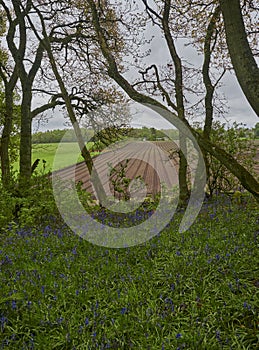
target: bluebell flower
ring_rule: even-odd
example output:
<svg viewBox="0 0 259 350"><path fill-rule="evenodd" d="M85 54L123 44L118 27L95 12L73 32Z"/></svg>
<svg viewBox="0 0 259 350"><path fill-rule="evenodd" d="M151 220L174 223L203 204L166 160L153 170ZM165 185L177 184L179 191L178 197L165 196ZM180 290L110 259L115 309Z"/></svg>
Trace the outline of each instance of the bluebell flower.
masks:
<svg viewBox="0 0 259 350"><path fill-rule="evenodd" d="M121 309L121 314L124 315L126 313L127 309L128 308L124 307Z"/></svg>
<svg viewBox="0 0 259 350"><path fill-rule="evenodd" d="M64 317L61 317L57 318L57 323L60 324L62 323L64 319L62 318Z"/></svg>
<svg viewBox="0 0 259 350"><path fill-rule="evenodd" d="M3 331L6 323L8 322L8 320L5 316L1 316L0 319L0 330Z"/></svg>
<svg viewBox="0 0 259 350"><path fill-rule="evenodd" d="M248 308L246 309L251 310L251 305L247 304L247 302L243 302L245 303L243 304L244 308Z"/></svg>
<svg viewBox="0 0 259 350"><path fill-rule="evenodd" d="M216 339L220 342L221 341L220 332L218 329L216 332Z"/></svg>
<svg viewBox="0 0 259 350"><path fill-rule="evenodd" d="M12 308L14 311L17 307L16 302L15 300L12 300Z"/></svg>
<svg viewBox="0 0 259 350"><path fill-rule="evenodd" d="M51 231L51 229L50 225L47 225L44 229L45 232Z"/></svg>

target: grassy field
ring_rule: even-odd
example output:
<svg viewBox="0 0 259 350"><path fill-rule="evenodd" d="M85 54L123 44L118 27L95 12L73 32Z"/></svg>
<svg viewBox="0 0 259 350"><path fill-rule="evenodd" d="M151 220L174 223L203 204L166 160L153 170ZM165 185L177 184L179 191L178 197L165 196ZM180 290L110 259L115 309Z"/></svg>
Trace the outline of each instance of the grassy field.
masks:
<svg viewBox="0 0 259 350"><path fill-rule="evenodd" d="M60 144L58 143L51 143L47 144L34 144L32 150L32 161L33 163L36 159L40 159L41 161L37 169L40 174L43 170L43 164L42 160L46 161L45 167L45 171L51 171L58 170L65 167L70 165L75 164L75 155L79 154L78 155L77 162L82 161L83 159L80 154L79 148L77 143L62 143L60 147L61 147L58 157L55 162L55 166L53 168L53 162L56 152L56 151ZM14 170L18 170L18 162L14 166ZM88 147L93 144L89 142Z"/></svg>
<svg viewBox="0 0 259 350"><path fill-rule="evenodd" d="M41 161L37 169L40 174L43 170L43 164L42 160L44 159L46 162L45 167L45 171L51 171L58 170L70 165L75 164L75 154L79 154L77 159L78 163L84 159L81 157L77 143L70 142L72 143L62 143L59 157L56 160L54 168L53 166L53 162L57 148L59 145L58 143L40 144L34 144L32 150L32 161L33 163L36 159L40 159ZM14 164L14 170L18 170L18 162ZM254 141L259 145L259 139ZM89 147L94 143L89 143L88 146ZM94 153L91 154L94 155Z"/></svg>
<svg viewBox="0 0 259 350"><path fill-rule="evenodd" d="M62 143L60 147L61 147L58 157L55 162L55 167L53 167L53 163L56 152L60 144L56 143L49 144L39 144L33 145L33 150L32 157L33 161L37 159L44 159L46 162L46 171L52 171L60 169L75 163L75 155L78 154L77 161L82 161L83 159L80 154L79 148L77 143Z"/></svg>
<svg viewBox="0 0 259 350"><path fill-rule="evenodd" d="M183 214L179 213L161 234L140 246L123 249L110 249L93 245L77 236L54 217L36 228L20 228L12 226L2 235L0 245L0 349L78 350L97 349L204 350L231 349L235 350L258 349L259 340L258 325L259 297L258 260L258 209L248 205L241 207L224 199L223 203L216 200L211 204L205 204L195 223L187 232L179 234L178 226ZM142 213L136 213L135 221L140 219Z"/></svg>

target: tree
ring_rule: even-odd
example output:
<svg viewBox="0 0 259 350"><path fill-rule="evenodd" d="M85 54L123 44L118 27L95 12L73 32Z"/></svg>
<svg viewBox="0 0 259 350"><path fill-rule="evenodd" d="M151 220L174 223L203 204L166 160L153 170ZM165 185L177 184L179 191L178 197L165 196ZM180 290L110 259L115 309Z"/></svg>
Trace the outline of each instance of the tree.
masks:
<svg viewBox="0 0 259 350"><path fill-rule="evenodd" d="M239 83L249 103L259 117L259 70L248 41L240 4L240 0L220 0L220 4L223 15L228 48L232 63Z"/></svg>
<svg viewBox="0 0 259 350"><path fill-rule="evenodd" d="M14 71L18 77L19 77L22 89L21 112L21 123L20 146L20 175L23 180L30 178L31 174L31 131L32 119L31 115L32 97L32 86L36 75L40 67L43 56L43 47L41 42L38 46L34 58L30 60L31 64L29 69L27 68L28 64L27 49L28 51L28 37L26 19L27 14L31 11L32 2L28 0L24 7L21 1L12 1L12 10L8 7L7 3L1 0L1 4L5 12L8 22L8 30L6 38L10 54L11 53L15 66ZM19 34L18 46L16 38L17 31Z"/></svg>
<svg viewBox="0 0 259 350"><path fill-rule="evenodd" d="M129 135L131 130L130 126L131 116L129 106L127 103L122 103L117 105L110 105L102 106L98 109L90 114L85 122L84 126L92 128L94 135L90 138L95 144L94 149L101 150L118 141Z"/></svg>
<svg viewBox="0 0 259 350"><path fill-rule="evenodd" d="M206 31L203 50L204 54L203 64L202 69L203 82L205 87L206 92L204 100L205 110L205 120L203 130L203 135L205 139L210 140L214 116L214 109L213 100L215 92L216 87L218 83L225 73L225 68L215 83L213 84L210 74L213 51L215 48L217 40L217 22L220 17L220 8L218 5L213 11L208 25ZM210 182L212 169L212 161L208 153L209 152L204 152L204 158L206 167L207 175L207 183L209 186Z"/></svg>
<svg viewBox="0 0 259 350"><path fill-rule="evenodd" d="M244 128L240 127L241 125L234 123L231 127L223 122L223 124L218 121L213 123L210 135L210 141L216 144L220 143L222 148L230 154L252 174L255 175L254 168L255 147L254 140L250 138L244 138ZM225 166L211 155L207 153L207 160L209 169L207 185L207 194L212 195L219 192L227 192L225 193L233 192L240 189L240 183L236 177L231 174Z"/></svg>
<svg viewBox="0 0 259 350"><path fill-rule="evenodd" d="M8 66L8 54L4 48L0 48L0 77L3 84L3 94L1 94L1 108L3 131L2 129L1 142L0 152L1 164L1 176L4 187L8 186L10 179L10 162L9 153L10 139L11 133L13 129L14 117L14 100L16 84L18 79L18 74L16 66L11 70ZM2 36L6 31L5 14L2 10L0 15L1 21L0 35Z"/></svg>
<svg viewBox="0 0 259 350"><path fill-rule="evenodd" d="M1 64L1 75L5 85L5 123L2 138L2 146L1 153L3 176L9 182L9 163L8 148L13 120L13 102L14 90L19 86L21 89L21 118L20 123L21 127L20 134L20 153L20 179L21 183L26 182L31 178L31 171L32 119L49 108L53 108L57 103L56 98L43 106L32 109L33 101L33 95L32 90L39 71L41 67L44 51L42 41L35 48L35 41L30 35L32 34L27 24L27 16L32 12L32 0L24 2L20 1L13 1L9 2L1 0L0 3L3 13L7 20L7 26L6 41L8 49L8 59L10 59L8 70Z"/></svg>
<svg viewBox="0 0 259 350"><path fill-rule="evenodd" d="M94 91L94 96L89 92L90 86L88 88L87 99L78 97L78 88L72 88L72 94L69 95L66 72L67 66L70 74L72 71L71 61L74 66L77 57L79 59L77 63L81 66L82 62L86 63L86 68L91 72L95 79L100 78L100 75L92 69L92 62L90 59L92 48L96 60L99 55L88 29L86 35L83 30L83 25L88 26L89 21L82 11L78 11L76 7L72 7L72 11L69 10L67 17L65 11L60 12L60 4L54 4L52 8L52 17L50 23L45 4L38 6L32 6L38 17L40 28L37 28L32 19L28 17L30 27L38 41L43 47L47 54L51 69L56 81L67 112L77 138L77 141L86 164L100 204L104 203L106 199L106 195L93 162L90 152L87 148L77 119L78 113L81 120L84 116L92 118L90 111L92 111L106 103L111 103L119 97L120 101L122 96L112 89L104 91L99 83ZM65 58L61 66L56 54L57 54L55 45L60 45L58 52L58 56L60 56L60 51L64 50ZM108 33L111 32L116 36L116 26L111 27L107 26ZM65 15L68 23L65 26L60 20L59 15L62 14L62 20ZM69 34L63 29L67 25ZM84 51L83 44L88 49ZM64 2L64 9L68 5ZM72 83L77 85L78 81ZM79 53L76 51L79 46Z"/></svg>
<svg viewBox="0 0 259 350"><path fill-rule="evenodd" d="M166 106L159 102L154 98L137 91L121 73L117 64L115 58L109 48L109 43L105 36L100 20L97 5L93 0L87 0L91 10L93 25L94 26L101 50L108 66L107 70L110 77L114 79L128 95L131 98L138 102L148 104L159 107L163 110L167 110ZM243 186L253 194L259 203L259 184L253 176L228 153L202 136L193 130L187 120L183 119L186 126L191 132L196 139L200 147L206 152L208 152L221 162L239 179ZM170 120L170 117L164 116Z"/></svg>
<svg viewBox="0 0 259 350"><path fill-rule="evenodd" d="M82 33L82 22L87 27L87 18L82 19L83 14L71 3L50 0L47 4L40 1L8 1L1 0L0 3L7 18L8 27L6 39L10 55L13 60L13 69L17 76L17 80L13 83L15 87L18 79L22 91L21 110L20 159L20 178L27 181L31 175L31 168L32 120L37 116L56 106L66 107L72 123L83 148L83 143L77 118L79 119L108 101L112 103L118 101L118 95L113 88L108 88L106 83L100 77L94 67L90 57L98 55L91 35ZM32 109L33 102L38 96L43 96L45 102L48 95L49 101ZM86 155L91 165L90 153ZM86 45L82 49L82 41Z"/></svg>

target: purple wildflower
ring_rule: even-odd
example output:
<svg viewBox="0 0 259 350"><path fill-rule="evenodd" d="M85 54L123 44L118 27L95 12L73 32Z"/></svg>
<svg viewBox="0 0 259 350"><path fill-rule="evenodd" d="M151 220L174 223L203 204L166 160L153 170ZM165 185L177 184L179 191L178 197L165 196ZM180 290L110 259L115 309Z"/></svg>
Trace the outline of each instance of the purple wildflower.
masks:
<svg viewBox="0 0 259 350"><path fill-rule="evenodd" d="M121 309L121 314L124 315L126 313L127 309L128 308L124 307Z"/></svg>

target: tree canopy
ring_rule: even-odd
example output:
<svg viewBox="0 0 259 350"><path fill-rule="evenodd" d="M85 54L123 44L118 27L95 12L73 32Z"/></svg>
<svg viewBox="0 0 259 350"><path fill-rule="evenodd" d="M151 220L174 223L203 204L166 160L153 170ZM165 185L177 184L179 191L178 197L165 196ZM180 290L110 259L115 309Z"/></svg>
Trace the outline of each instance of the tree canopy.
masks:
<svg viewBox="0 0 259 350"><path fill-rule="evenodd" d="M172 115L182 122L201 148L206 162L206 154L213 156L238 178L244 187L259 198L259 186L257 180L228 152L212 141L211 132L213 122L225 114L220 93L221 80L227 70L234 70L239 82L251 106L257 113L258 101L258 70L255 58L257 54L256 43L256 31L252 29L256 21L255 16L256 8L252 0L241 5L238 0L230 0L234 7L228 7L229 1L220 0L200 2L196 1L160 0L152 1L144 0L124 2L100 1L58 1L50 0L43 2L38 0L14 1L0 0L2 35L6 41L7 59L1 63L1 76L4 83L5 114L1 144L2 173L8 173L10 135L13 122L14 89L19 89L21 97L20 136L20 176L29 179L31 171L32 120L57 106L62 107L75 131L81 150L89 169L92 170L93 164L89 153L84 144L79 123L85 118L87 124L99 129L100 113L91 113L110 104L126 103L130 99L165 111L164 117L170 122ZM169 58L157 64L152 62L152 39L147 36L150 32L159 34ZM202 55L203 61L201 66L194 66L181 56L179 46L181 40L195 49ZM188 197L189 191L186 174L187 164L183 152L180 156L180 191L183 197ZM192 121L198 114L203 121L203 132L198 134L192 125ZM110 122L117 124L121 117L117 115L117 120L106 115L103 123L110 128ZM180 132L180 147L183 151L186 147L185 134ZM45 101L35 105L36 101ZM156 32L150 31L153 26Z"/></svg>

